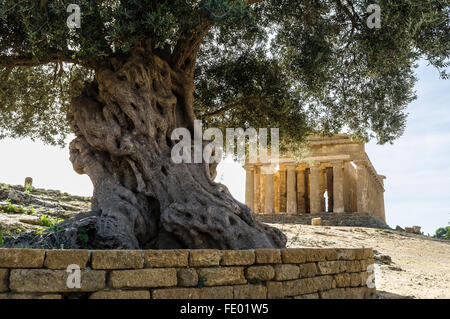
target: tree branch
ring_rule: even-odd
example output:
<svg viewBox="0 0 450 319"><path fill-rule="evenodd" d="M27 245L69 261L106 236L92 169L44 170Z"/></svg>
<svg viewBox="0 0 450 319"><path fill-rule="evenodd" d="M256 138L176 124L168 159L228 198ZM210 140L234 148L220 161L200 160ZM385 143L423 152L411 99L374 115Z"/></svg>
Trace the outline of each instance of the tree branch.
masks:
<svg viewBox="0 0 450 319"><path fill-rule="evenodd" d="M244 106L242 103L235 103L237 104L233 104L225 106L217 110L210 113L204 114L199 116L200 119L208 119L217 116L221 115L233 109L240 108Z"/></svg>
<svg viewBox="0 0 450 319"><path fill-rule="evenodd" d="M0 67L31 67L35 66L44 65L53 62L62 62L79 64L78 60L72 58L72 55L76 52L69 51L70 56L64 55L58 52L51 53L43 59L37 59L32 56L16 56L0 55Z"/></svg>

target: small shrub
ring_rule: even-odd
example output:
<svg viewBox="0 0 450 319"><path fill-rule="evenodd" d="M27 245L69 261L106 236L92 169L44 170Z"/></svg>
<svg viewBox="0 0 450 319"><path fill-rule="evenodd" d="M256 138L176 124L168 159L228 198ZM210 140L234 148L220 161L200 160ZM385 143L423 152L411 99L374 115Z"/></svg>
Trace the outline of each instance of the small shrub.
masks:
<svg viewBox="0 0 450 319"><path fill-rule="evenodd" d="M199 277L197 287L200 288L204 287L205 284L207 280L207 276L205 275L203 275Z"/></svg>
<svg viewBox="0 0 450 319"><path fill-rule="evenodd" d="M17 211L17 207L11 203L10 203L7 208L6 211L9 214L15 214Z"/></svg>
<svg viewBox="0 0 450 319"><path fill-rule="evenodd" d="M9 186L5 184L0 184L0 190L4 190L5 191L9 190Z"/></svg>
<svg viewBox="0 0 450 319"><path fill-rule="evenodd" d="M85 228L81 227L79 227L77 231L77 240L84 246L88 243L89 239L89 237Z"/></svg>
<svg viewBox="0 0 450 319"><path fill-rule="evenodd" d="M3 231L4 230L0 229L0 246L3 246L4 242L3 235Z"/></svg>

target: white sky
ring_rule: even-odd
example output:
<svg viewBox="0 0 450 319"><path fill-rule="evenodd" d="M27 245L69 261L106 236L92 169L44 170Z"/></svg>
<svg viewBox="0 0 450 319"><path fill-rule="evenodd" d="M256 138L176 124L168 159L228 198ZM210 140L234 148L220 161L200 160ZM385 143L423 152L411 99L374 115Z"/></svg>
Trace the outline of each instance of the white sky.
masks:
<svg viewBox="0 0 450 319"><path fill-rule="evenodd" d="M419 81L416 87L418 98L408 109L410 114L405 134L392 145L381 146L371 142L365 149L378 173L387 176L385 198L387 222L391 227L402 226L420 225L425 233L433 234L438 227L446 226L450 219L450 81L440 80L435 69L422 65L417 71ZM25 177L29 176L33 178L35 187L60 190L71 194L88 196L92 194L92 185L87 175L79 175L75 173L69 160L69 149L47 146L40 142L33 142L27 139L21 140L5 139L0 141L0 183L23 184ZM245 183L245 173L240 164L227 159L219 165L217 179L229 187L230 192L240 201L244 201Z"/></svg>

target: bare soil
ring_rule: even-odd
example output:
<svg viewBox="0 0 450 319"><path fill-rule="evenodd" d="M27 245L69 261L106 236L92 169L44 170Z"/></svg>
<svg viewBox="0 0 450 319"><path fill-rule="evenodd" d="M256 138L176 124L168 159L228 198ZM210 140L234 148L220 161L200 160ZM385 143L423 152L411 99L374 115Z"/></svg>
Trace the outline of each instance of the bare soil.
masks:
<svg viewBox="0 0 450 319"><path fill-rule="evenodd" d="M391 257L392 262L388 264L376 259L375 267L377 298L383 299L412 298L423 299L450 298L450 241L439 240L425 236L390 230L354 227L311 226L287 224L273 224L285 233L288 237L288 248L307 247L373 248L377 256L381 255L387 255Z"/></svg>

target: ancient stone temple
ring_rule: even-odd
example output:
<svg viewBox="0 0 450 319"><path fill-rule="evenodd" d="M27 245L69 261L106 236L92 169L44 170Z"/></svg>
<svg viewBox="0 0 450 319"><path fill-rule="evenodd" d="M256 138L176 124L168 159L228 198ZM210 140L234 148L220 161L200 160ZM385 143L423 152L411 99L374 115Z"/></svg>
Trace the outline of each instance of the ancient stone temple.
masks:
<svg viewBox="0 0 450 319"><path fill-rule="evenodd" d="M310 137L310 150L299 163L289 158L281 158L277 167L272 166L268 163L245 164L246 176L246 189L245 193L246 203L255 213L272 214L279 213L316 215L326 213L352 213L371 216L386 222L384 202L384 176L378 174L365 151L365 143L353 140L349 136L340 134L330 137Z"/></svg>

